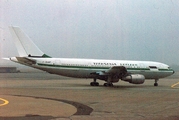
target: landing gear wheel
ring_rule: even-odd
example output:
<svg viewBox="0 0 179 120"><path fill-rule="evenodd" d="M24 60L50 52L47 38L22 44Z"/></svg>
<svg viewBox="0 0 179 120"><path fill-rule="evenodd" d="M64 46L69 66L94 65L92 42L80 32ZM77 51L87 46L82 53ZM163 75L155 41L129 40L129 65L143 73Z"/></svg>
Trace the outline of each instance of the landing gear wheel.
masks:
<svg viewBox="0 0 179 120"><path fill-rule="evenodd" d="M97 82L91 82L90 85L93 86L99 86L99 83Z"/></svg>
<svg viewBox="0 0 179 120"><path fill-rule="evenodd" d="M158 86L158 83L154 83L154 86Z"/></svg>
<svg viewBox="0 0 179 120"><path fill-rule="evenodd" d="M104 83L104 86L107 86L107 83Z"/></svg>
<svg viewBox="0 0 179 120"><path fill-rule="evenodd" d="M159 79L155 79L155 81L154 86L158 86L158 83L157 83Z"/></svg>
<svg viewBox="0 0 179 120"><path fill-rule="evenodd" d="M95 82L95 86L99 86L99 83L97 82Z"/></svg>
<svg viewBox="0 0 179 120"><path fill-rule="evenodd" d="M89 84L92 86L94 86L94 83L92 82Z"/></svg>
<svg viewBox="0 0 179 120"><path fill-rule="evenodd" d="M108 87L112 87L114 85L111 83L104 83L104 86Z"/></svg>
<svg viewBox="0 0 179 120"><path fill-rule="evenodd" d="M89 84L92 86L99 86L99 84L100 83L96 82L96 78L94 78L94 81Z"/></svg>

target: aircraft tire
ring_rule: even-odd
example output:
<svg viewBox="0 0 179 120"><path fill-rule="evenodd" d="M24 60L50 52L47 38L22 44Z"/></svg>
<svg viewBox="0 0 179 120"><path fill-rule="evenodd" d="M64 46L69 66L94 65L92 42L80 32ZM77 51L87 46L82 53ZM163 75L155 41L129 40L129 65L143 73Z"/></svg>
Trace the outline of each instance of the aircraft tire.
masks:
<svg viewBox="0 0 179 120"><path fill-rule="evenodd" d="M97 82L95 82L95 86L99 86L99 83Z"/></svg>
<svg viewBox="0 0 179 120"><path fill-rule="evenodd" d="M158 86L158 83L154 83L154 86Z"/></svg>
<svg viewBox="0 0 179 120"><path fill-rule="evenodd" d="M111 83L104 83L104 86L108 87L112 87L114 85Z"/></svg>
<svg viewBox="0 0 179 120"><path fill-rule="evenodd" d="M99 83L97 82L91 82L90 85L93 86L99 86Z"/></svg>

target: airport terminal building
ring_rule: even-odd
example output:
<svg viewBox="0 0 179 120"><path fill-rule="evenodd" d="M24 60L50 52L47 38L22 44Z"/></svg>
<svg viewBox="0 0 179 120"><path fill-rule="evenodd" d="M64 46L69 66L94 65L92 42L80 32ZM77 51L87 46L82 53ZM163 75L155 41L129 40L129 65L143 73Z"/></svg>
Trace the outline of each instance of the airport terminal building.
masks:
<svg viewBox="0 0 179 120"><path fill-rule="evenodd" d="M0 73L15 73L20 72L19 69L18 71L16 67L0 67Z"/></svg>

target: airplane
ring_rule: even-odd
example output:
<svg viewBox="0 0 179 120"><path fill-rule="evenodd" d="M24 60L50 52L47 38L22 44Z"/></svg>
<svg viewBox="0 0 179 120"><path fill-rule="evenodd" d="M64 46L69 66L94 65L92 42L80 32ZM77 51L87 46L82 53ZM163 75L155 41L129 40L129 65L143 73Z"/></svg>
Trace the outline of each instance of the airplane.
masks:
<svg viewBox="0 0 179 120"><path fill-rule="evenodd" d="M121 60L112 60L92 59L88 59L66 58L53 58L50 56L42 52L34 43L29 37L27 34L22 31L19 27L15 26L10 26L9 28L12 35L13 40L15 44L19 54L19 56L9 58L9 60L31 67L45 71L51 74L55 74L69 77L80 78L90 78L94 80L89 84L92 86L99 86L97 79L105 81L104 86L111 87L115 83L119 81L120 80L134 84L142 84L146 81L144 80L149 80L154 79L154 86L158 86L158 81L160 78L164 78L173 74L174 74L174 70L167 65L163 63L150 61L143 61Z"/></svg>

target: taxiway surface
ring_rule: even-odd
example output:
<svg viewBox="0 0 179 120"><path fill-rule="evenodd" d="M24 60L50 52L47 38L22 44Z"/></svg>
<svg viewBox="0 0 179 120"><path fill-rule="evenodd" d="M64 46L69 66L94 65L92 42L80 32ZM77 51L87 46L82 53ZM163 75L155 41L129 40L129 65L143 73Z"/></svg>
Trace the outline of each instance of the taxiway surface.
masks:
<svg viewBox="0 0 179 120"><path fill-rule="evenodd" d="M41 73L8 73L0 74L0 120L31 120L38 119L47 120L51 119L58 120L92 120L109 120L116 120L120 119L125 120L131 119L142 120L148 119L153 120L179 120L179 79L178 75L174 75L174 77L159 80L159 87L153 87L154 80L148 81L146 80L144 84L140 85L134 85L126 82L120 81L113 86L115 87L103 87L103 81L98 81L101 85L98 87L93 87L88 84L93 80L87 79L76 79L68 78L60 76L52 75L43 72Z"/></svg>

